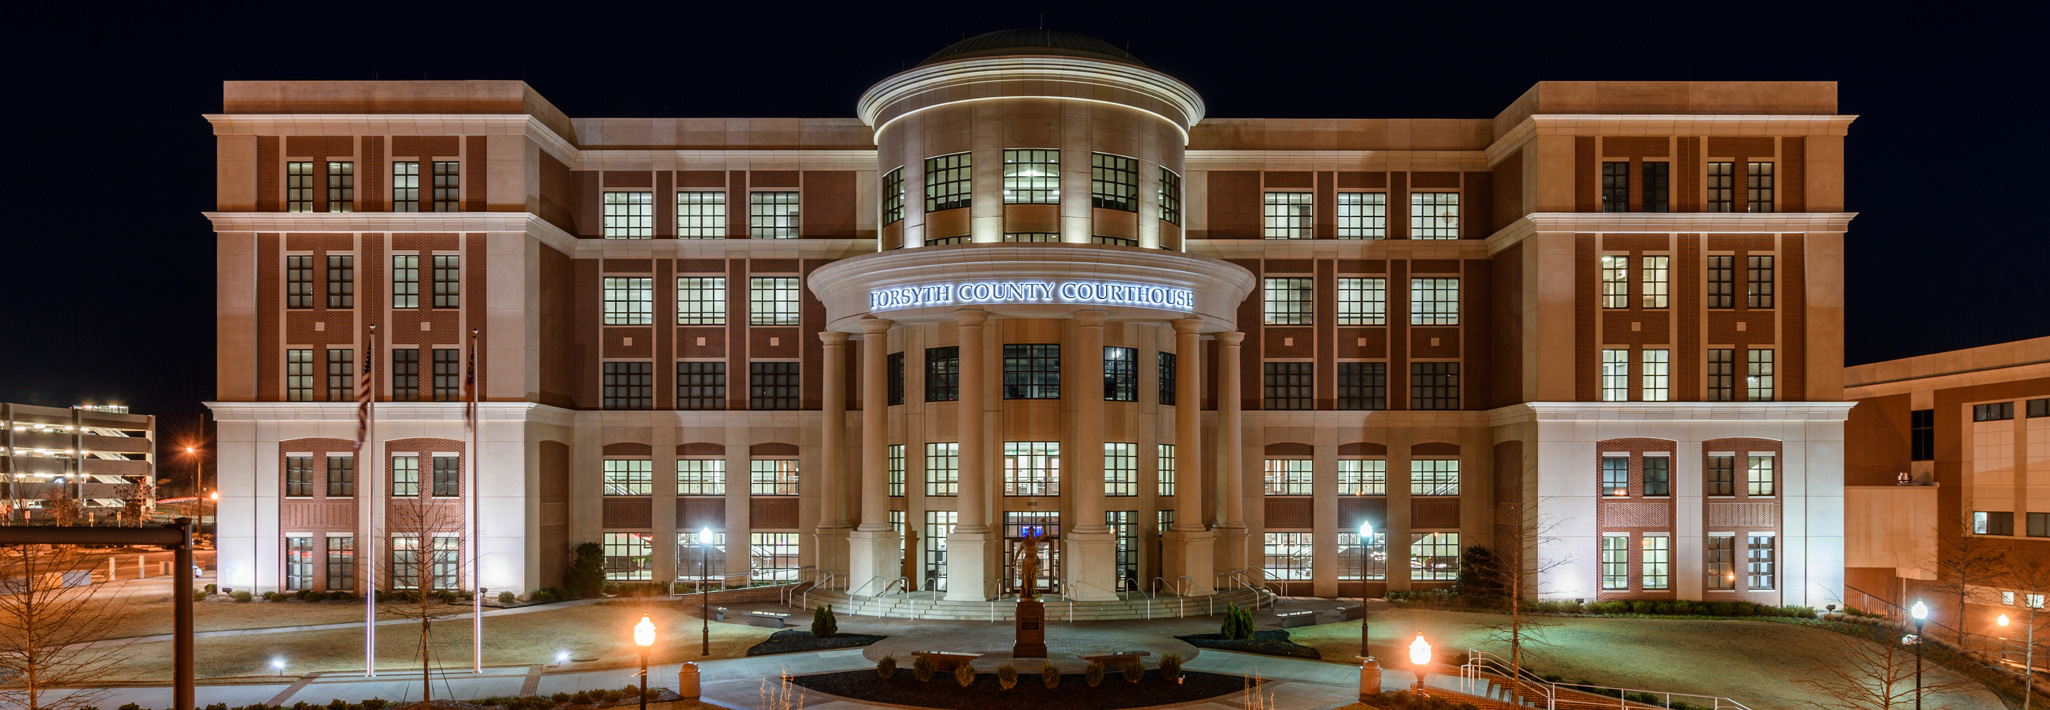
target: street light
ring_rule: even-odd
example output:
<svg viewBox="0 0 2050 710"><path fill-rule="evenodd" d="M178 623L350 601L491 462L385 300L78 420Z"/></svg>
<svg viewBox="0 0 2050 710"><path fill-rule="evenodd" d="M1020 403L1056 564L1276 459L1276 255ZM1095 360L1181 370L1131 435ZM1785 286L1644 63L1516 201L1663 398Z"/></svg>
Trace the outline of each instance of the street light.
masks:
<svg viewBox="0 0 2050 710"><path fill-rule="evenodd" d="M1420 631L1409 647L1409 658L1415 669L1416 677L1415 692L1422 694L1427 668L1432 659L1431 645L1424 638Z"/></svg>
<svg viewBox="0 0 2050 710"><path fill-rule="evenodd" d="M701 529L699 536L699 544L701 556L700 576L698 582L701 599L701 624L702 628L701 657L709 656L709 590L707 585L708 579L708 560L712 534L708 526Z"/></svg>
<svg viewBox="0 0 2050 710"><path fill-rule="evenodd" d="M1922 692L1922 663L1923 627L1929 612L1928 608L1923 601L1917 600L1911 608L1910 612L1915 624L1916 672L1915 695L1915 710L1921 710Z"/></svg>
<svg viewBox="0 0 2050 710"><path fill-rule="evenodd" d="M2030 610L2027 622L2028 628L2024 666L2022 674L2024 699L2024 710L2029 710L2034 693L2033 688L2033 651L2034 647L2033 638L2035 627L2034 618L2038 605L2031 602L2034 595L2024 596L2024 606ZM2004 627L2010 624L2009 617L2004 613L1998 616L1998 625Z"/></svg>
<svg viewBox="0 0 2050 710"><path fill-rule="evenodd" d="M1372 527L1370 522L1362 521L1358 533L1360 556L1359 574L1361 586L1361 597L1360 614L1362 629L1360 652L1361 658L1371 658L1369 643L1369 625L1366 606L1366 572L1368 564L1368 546L1372 536Z"/></svg>
<svg viewBox="0 0 2050 710"><path fill-rule="evenodd" d="M647 681L649 657L655 638L655 628L649 616L644 613L643 617L634 627L634 640L639 648L641 664L640 675L640 710L646 710L647 704Z"/></svg>

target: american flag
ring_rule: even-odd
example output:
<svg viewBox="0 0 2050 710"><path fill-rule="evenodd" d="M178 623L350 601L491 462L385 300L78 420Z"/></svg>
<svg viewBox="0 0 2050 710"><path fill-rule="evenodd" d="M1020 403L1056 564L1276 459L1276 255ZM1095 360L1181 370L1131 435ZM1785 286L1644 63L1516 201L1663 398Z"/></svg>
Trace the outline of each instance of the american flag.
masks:
<svg viewBox="0 0 2050 710"><path fill-rule="evenodd" d="M355 445L356 450L362 450L367 442L371 423L374 395L372 368L375 338L374 332L370 339L371 345L365 349L365 355L356 390L358 423Z"/></svg>

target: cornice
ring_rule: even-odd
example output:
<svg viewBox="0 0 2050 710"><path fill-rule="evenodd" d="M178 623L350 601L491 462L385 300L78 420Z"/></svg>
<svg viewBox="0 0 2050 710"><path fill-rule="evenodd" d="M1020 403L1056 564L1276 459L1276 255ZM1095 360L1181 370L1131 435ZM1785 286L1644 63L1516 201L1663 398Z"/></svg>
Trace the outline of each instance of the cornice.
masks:
<svg viewBox="0 0 2050 710"><path fill-rule="evenodd" d="M1535 231L1546 232L1607 233L1627 232L1668 233L1673 232L1708 233L1844 233L1857 213L1838 212L1786 213L1577 213L1544 212L1527 215Z"/></svg>
<svg viewBox="0 0 2050 710"><path fill-rule="evenodd" d="M581 151L577 166L582 169L605 170L654 170L805 169L876 170L877 152L872 149L733 149L630 149L626 150L591 149Z"/></svg>
<svg viewBox="0 0 2050 710"><path fill-rule="evenodd" d="M577 259L667 258L757 258L840 259L876 253L875 239L583 239L577 241L572 255Z"/></svg>
<svg viewBox="0 0 2050 710"><path fill-rule="evenodd" d="M1202 121L1206 108L1194 88L1170 76L1147 68L1073 57L1049 56L1001 56L958 60L916 67L883 79L865 91L857 103L857 114L862 122L874 128L878 142L885 128L897 119L929 108L967 101L1003 99L1047 99L1108 103L1154 114L1173 126L1187 144L1188 128ZM1107 101L1102 97L1120 94L1159 104L1155 108L1128 101Z"/></svg>
<svg viewBox="0 0 2050 710"><path fill-rule="evenodd" d="M1243 239L1199 239L1191 239L1188 253L1218 259L1329 259L1333 258L1412 259L1463 259L1482 258L1488 254L1488 245L1479 240L1359 240L1315 239L1293 240Z"/></svg>
<svg viewBox="0 0 2050 710"><path fill-rule="evenodd" d="M310 403L306 402L210 402L204 402L217 421L354 421L357 415L355 402ZM477 403L477 415L480 421L495 422L529 421L566 426L575 423L577 411L533 402L487 402ZM464 420L466 403L457 402L377 402L376 407L377 421L439 421L460 422Z"/></svg>
<svg viewBox="0 0 2050 710"><path fill-rule="evenodd" d="M213 223L216 232L282 232L359 233L422 232L429 233L520 232L536 238L565 253L576 254L582 241L530 212L444 212L393 213L381 212L330 213L227 212L203 212Z"/></svg>
<svg viewBox="0 0 2050 710"><path fill-rule="evenodd" d="M1492 143L1485 152L1491 165L1540 135L1595 136L1655 135L1660 136L1790 136L1818 135L1844 136L1857 115L1707 115L1679 114L1540 114L1525 118Z"/></svg>
<svg viewBox="0 0 2050 710"><path fill-rule="evenodd" d="M1300 169L1311 170L1447 170L1470 171L1486 170L1492 165L1491 156L1479 150L1267 150L1200 149L1185 151L1185 162L1189 170L1229 170L1236 169L1259 170ZM1391 167L1393 163L1405 167Z"/></svg>
<svg viewBox="0 0 2050 710"><path fill-rule="evenodd" d="M476 135L521 135L532 140L559 160L574 165L580 161L580 149L536 118L525 114L204 114L213 127L215 135L314 136L400 135L413 136Z"/></svg>
<svg viewBox="0 0 2050 710"><path fill-rule="evenodd" d="M1497 426L1527 422L1564 421L1802 421L1843 422L1857 402L1525 402L1488 411L1491 425Z"/></svg>

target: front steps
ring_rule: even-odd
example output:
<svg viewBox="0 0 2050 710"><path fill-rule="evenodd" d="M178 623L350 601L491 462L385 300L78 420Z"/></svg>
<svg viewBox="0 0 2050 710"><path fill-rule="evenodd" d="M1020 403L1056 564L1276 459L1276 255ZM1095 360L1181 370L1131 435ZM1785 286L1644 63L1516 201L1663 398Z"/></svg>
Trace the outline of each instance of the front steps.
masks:
<svg viewBox="0 0 2050 710"><path fill-rule="evenodd" d="M1224 613L1229 605L1269 607L1276 598L1270 592L1240 589L1207 597L1181 597L1165 594L1152 598L1142 593L1121 593L1116 601L1071 601L1057 595L1042 596L1048 622L1129 619L1154 619L1204 616ZM851 597L842 590L814 589L792 595L790 606L808 608L830 603L838 615L869 617L981 621L1009 621L1013 619L1017 599L1013 597L984 602L945 600L943 591L937 600L932 592L896 593L878 597Z"/></svg>

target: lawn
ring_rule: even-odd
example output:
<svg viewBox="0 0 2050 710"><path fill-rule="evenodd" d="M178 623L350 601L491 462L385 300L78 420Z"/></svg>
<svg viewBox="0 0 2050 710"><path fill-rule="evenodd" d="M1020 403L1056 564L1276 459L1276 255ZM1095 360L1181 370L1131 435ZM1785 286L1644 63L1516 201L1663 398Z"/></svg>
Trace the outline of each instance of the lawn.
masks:
<svg viewBox="0 0 2050 710"><path fill-rule="evenodd" d="M1802 708L1819 699L1817 690L1800 685L1799 679L1817 677L1818 665L1836 657L1840 635L1824 629L1779 622L1694 619L1538 617L1550 626L1531 633L1539 643L1526 642L1524 664L1535 671L1603 685L1727 696L1757 710ZM1407 645L1420 631L1433 646L1440 662L1453 661L1468 648L1481 648L1506 655L1507 642L1495 641L1488 626L1506 622L1506 615L1395 608L1369 617L1373 654L1390 669L1407 669ZM1319 649L1326 660L1357 657L1360 631L1357 621L1291 629L1292 641ZM1930 708L1948 705L1953 710L2005 710L1993 693L1975 685L1973 692L1930 697ZM1928 672L1931 681L1959 679L1951 670L1932 667Z"/></svg>

